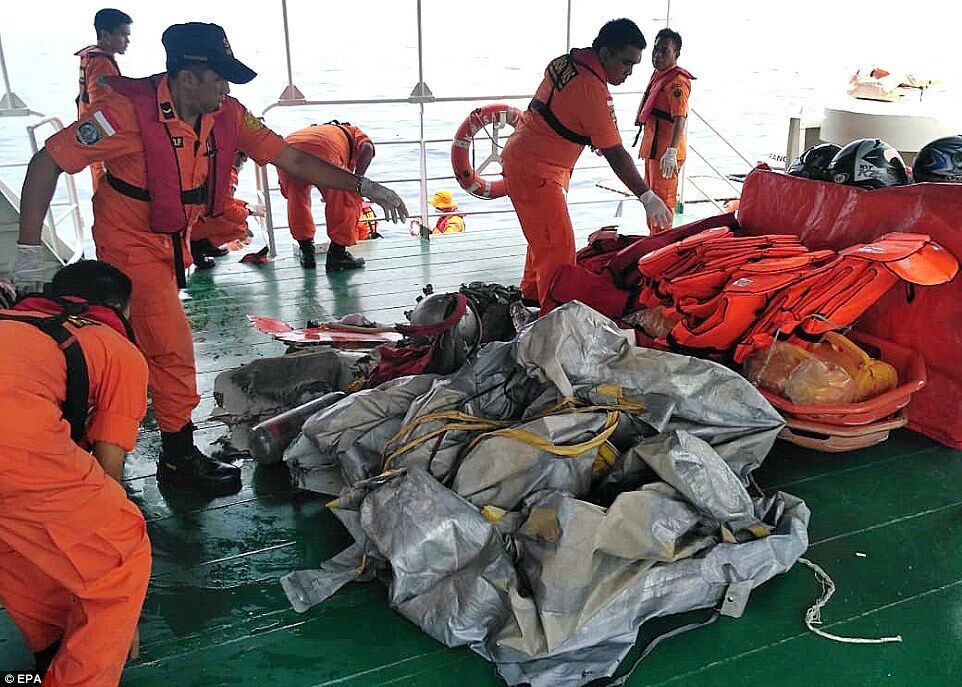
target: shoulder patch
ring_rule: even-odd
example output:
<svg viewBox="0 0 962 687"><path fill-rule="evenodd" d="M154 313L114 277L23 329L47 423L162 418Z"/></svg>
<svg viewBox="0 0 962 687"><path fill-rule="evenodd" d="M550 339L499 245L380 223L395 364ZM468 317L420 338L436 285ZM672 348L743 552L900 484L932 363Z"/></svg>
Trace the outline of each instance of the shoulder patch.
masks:
<svg viewBox="0 0 962 687"><path fill-rule="evenodd" d="M545 75L551 80L552 84L556 90L562 90L578 73L577 69L574 64L569 55L566 54L551 61L546 68Z"/></svg>
<svg viewBox="0 0 962 687"><path fill-rule="evenodd" d="M263 121L253 115L250 111L245 109L244 119L245 124L253 131L259 131L265 127Z"/></svg>
<svg viewBox="0 0 962 687"><path fill-rule="evenodd" d="M616 113L614 105L613 100L608 100L607 103L608 108L611 119L613 122L617 123Z"/></svg>
<svg viewBox="0 0 962 687"><path fill-rule="evenodd" d="M93 112L89 117L78 124L76 131L76 139L79 144L86 146L90 146L94 145L106 137L112 136L116 134L116 130L103 112L100 110Z"/></svg>

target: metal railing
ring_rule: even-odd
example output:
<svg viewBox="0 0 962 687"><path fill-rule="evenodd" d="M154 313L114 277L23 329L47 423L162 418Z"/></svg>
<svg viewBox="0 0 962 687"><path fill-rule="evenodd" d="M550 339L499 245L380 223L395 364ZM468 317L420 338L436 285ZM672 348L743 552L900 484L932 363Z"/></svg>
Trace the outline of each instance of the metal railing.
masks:
<svg viewBox="0 0 962 687"><path fill-rule="evenodd" d="M686 184L690 185L703 196L705 200L715 206L720 211L724 210L720 201L740 197L741 189L733 183L730 176L719 171L698 149L689 142L686 149L694 155L711 170L712 174L695 176L688 174L688 165L682 165L679 182L679 211L683 210L684 191ZM754 166L747 157L743 154L701 114L693 108L689 108L689 117L694 116L722 143L746 164L746 173L751 170ZM710 193L701 187L695 180L697 178L709 178L719 180L733 192L733 196L728 195L721 197Z"/></svg>
<svg viewBox="0 0 962 687"><path fill-rule="evenodd" d="M416 220L422 228L429 227L430 221L447 213L428 211L428 181L449 181L457 183L454 175L428 176L425 162L428 145L452 144L452 138L424 138L425 105L436 103L473 103L530 100L531 94L435 97L423 83L419 83L409 98L395 98L336 100L281 99L267 106L262 112L263 117L278 108L333 106L373 106L411 104L419 106L419 137L400 140L377 142L377 146L417 146L421 162L419 175L394 178L378 178L384 184L419 183L419 200ZM708 202L712 203L720 212L723 208L720 202L740 196L740 189L722 172L689 143L688 149L711 170L711 174L694 177L686 173L687 165L683 165L679 185L679 199L683 198L684 185L688 183ZM279 190L278 186L272 183L266 167L258 166L256 170L257 202L265 206L267 213L258 220L266 236L271 255L276 255L276 229L290 228L285 224L273 222L271 193ZM690 108L691 113L716 137L746 163L746 172L754 167L740 151L699 113ZM569 201L568 206L616 204L615 216L621 216L625 197L614 196L604 199ZM730 193L719 196L703 188L693 179L706 177L719 180ZM459 210L460 214L469 216L478 215L513 214L513 208L488 210ZM611 170L607 164L589 164L578 166L579 171ZM613 94L617 98L643 96L643 91L626 91ZM483 164L498 161L490 154ZM622 130L622 135L634 133L634 129ZM429 235L421 232L422 238L428 239ZM322 220L317 226L326 225Z"/></svg>

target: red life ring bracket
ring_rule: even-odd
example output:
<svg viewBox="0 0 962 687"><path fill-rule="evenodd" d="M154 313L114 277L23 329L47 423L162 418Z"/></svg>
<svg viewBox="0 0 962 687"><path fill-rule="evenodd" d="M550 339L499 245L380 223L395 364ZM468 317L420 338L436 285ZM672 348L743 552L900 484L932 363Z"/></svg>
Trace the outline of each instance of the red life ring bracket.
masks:
<svg viewBox="0 0 962 687"><path fill-rule="evenodd" d="M481 175L491 163L500 163L500 151L503 146L500 142L500 130L507 126L516 127L521 115L521 110L501 103L482 106L476 109L462 122L455 135L451 149L451 162L455 177L461 187L473 196L484 199L493 199L507 195L506 183L503 178L486 178ZM486 130L489 125L493 129L488 136L491 143L491 153L476 168L472 167L469 152L474 144L475 137L481 130Z"/></svg>

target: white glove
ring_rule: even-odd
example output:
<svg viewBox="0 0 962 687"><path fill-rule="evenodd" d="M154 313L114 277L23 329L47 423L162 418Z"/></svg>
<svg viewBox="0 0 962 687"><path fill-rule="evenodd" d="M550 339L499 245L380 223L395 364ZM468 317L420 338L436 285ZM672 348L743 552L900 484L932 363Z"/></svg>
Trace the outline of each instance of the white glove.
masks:
<svg viewBox="0 0 962 687"><path fill-rule="evenodd" d="M677 159L677 148L668 147L660 160L660 170L663 177L670 178L677 175L679 167Z"/></svg>
<svg viewBox="0 0 962 687"><path fill-rule="evenodd" d="M42 292L46 274L46 268L44 262L44 249L42 245L27 245L18 243L16 257L10 268L10 277L14 285L21 294Z"/></svg>
<svg viewBox="0 0 962 687"><path fill-rule="evenodd" d="M663 230L671 228L672 217L665 203L651 190L649 190L639 197L644 207L648 217L656 227Z"/></svg>
<svg viewBox="0 0 962 687"><path fill-rule="evenodd" d="M263 204L248 205L248 211L250 216L259 217L266 217L266 206Z"/></svg>
<svg viewBox="0 0 962 687"><path fill-rule="evenodd" d="M396 193L384 186L365 177L362 177L358 188L360 194L379 205L384 210L386 218L393 222L399 221L404 222L408 217L408 212L403 201Z"/></svg>

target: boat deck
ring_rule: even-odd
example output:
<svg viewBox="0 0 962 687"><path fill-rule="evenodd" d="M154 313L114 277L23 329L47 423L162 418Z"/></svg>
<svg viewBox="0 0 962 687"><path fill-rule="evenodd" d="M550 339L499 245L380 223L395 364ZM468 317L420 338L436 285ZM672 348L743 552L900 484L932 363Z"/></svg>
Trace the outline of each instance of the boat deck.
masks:
<svg viewBox="0 0 962 687"><path fill-rule="evenodd" d="M678 684L719 686L770 683L787 686L954 685L962 673L962 515L962 456L909 431L898 431L883 445L846 454L819 454L780 443L755 475L764 490L784 490L805 499L812 511L810 557L834 578L839 590L822 614L827 632L869 637L902 634L904 643L875 646L842 645L810 634L803 623L804 612L821 591L811 572L800 565L755 591L742 619L722 618L712 625L664 642L645 661L626 683L633 686ZM142 656L125 669L122 685L239 685L367 687L377 685L491 687L502 684L493 666L466 649L441 646L387 607L385 589L374 583L349 585L326 603L300 616L291 609L277 580L293 569L314 567L352 542L316 494L293 492L284 467L264 468L245 460L242 492L210 501L161 493L154 478L157 430L146 427L126 469L125 487L146 516L154 553L154 570L141 622ZM284 347L254 330L245 320L248 313L279 317L295 324L361 311L379 321L399 321L427 282L442 291L475 280L516 283L525 249L517 229L439 237L427 244L411 238L371 241L356 251L368 260L365 270L331 275L303 271L284 244L279 262L259 267L239 264L237 253L222 259L214 270L192 275L185 304L195 333L202 403L196 416L205 442L218 438L223 427L205 420L213 406L211 391L216 374L259 356L282 353ZM29 669L33 663L14 624L0 611L0 669ZM656 620L642 629L641 640L704 614Z"/></svg>

